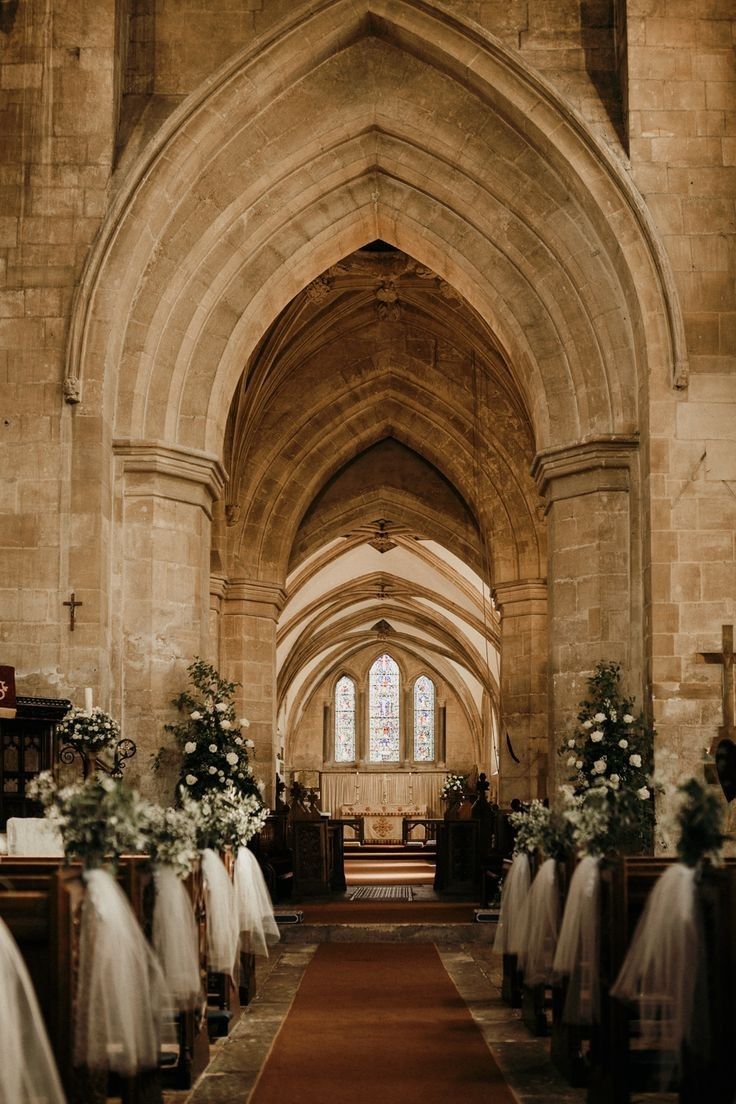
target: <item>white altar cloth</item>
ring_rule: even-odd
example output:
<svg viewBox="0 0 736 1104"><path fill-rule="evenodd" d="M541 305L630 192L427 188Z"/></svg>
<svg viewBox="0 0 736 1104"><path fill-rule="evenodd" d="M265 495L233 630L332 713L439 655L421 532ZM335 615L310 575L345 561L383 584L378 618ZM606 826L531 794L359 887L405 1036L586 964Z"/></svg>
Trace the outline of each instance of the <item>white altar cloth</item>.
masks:
<svg viewBox="0 0 736 1104"><path fill-rule="evenodd" d="M7 819L7 854L12 855L19 855L53 857L63 856L64 852L62 839L57 826L45 818L15 818Z"/></svg>
<svg viewBox="0 0 736 1104"><path fill-rule="evenodd" d="M414 804L392 804L366 805L353 803L341 805L341 817L359 817L363 820L364 842L402 843L404 817L427 817L427 806Z"/></svg>

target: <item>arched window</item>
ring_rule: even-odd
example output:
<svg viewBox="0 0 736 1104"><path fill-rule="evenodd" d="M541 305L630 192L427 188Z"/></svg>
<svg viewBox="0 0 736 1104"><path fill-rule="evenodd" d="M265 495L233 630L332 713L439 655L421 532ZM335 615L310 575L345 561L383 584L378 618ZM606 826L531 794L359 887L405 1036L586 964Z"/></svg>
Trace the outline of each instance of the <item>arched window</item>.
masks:
<svg viewBox="0 0 736 1104"><path fill-rule="evenodd" d="M384 653L376 659L370 670L369 678L369 762L398 762L400 758L400 675L398 665L389 655Z"/></svg>
<svg viewBox="0 0 736 1104"><path fill-rule="evenodd" d="M335 761L340 763L347 762L354 762L356 754L356 711L355 707L356 697L355 683L349 676L342 676L336 684L334 705L335 711Z"/></svg>
<svg viewBox="0 0 736 1104"><path fill-rule="evenodd" d="M414 760L418 762L432 762L435 757L435 685L429 677L423 675L416 679L414 686Z"/></svg>

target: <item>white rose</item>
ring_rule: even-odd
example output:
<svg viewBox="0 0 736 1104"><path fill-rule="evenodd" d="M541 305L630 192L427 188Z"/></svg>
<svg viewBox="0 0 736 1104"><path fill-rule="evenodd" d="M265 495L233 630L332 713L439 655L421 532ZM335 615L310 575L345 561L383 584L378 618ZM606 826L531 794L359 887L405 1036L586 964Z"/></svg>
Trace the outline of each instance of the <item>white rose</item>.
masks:
<svg viewBox="0 0 736 1104"><path fill-rule="evenodd" d="M582 769L583 765L583 761L581 760L577 760L575 764L576 768L578 769Z"/></svg>
<svg viewBox="0 0 736 1104"><path fill-rule="evenodd" d="M627 739L623 738L619 740L618 745L620 748L625 749L629 746L628 741Z"/></svg>
<svg viewBox="0 0 736 1104"><path fill-rule="evenodd" d="M574 756L572 756L568 758L567 763L568 766L574 766L576 761Z"/></svg>
<svg viewBox="0 0 736 1104"><path fill-rule="evenodd" d="M255 746L254 741L248 738L245 742L245 746L248 748L253 749Z"/></svg>
<svg viewBox="0 0 736 1104"><path fill-rule="evenodd" d="M193 774L188 774L185 779L186 784L191 787L197 782L197 776L191 775Z"/></svg>
<svg viewBox="0 0 736 1104"><path fill-rule="evenodd" d="M217 769L216 767L211 765L208 769L208 770L211 776L217 773Z"/></svg>
<svg viewBox="0 0 736 1104"><path fill-rule="evenodd" d="M606 767L606 759L600 759L595 761L593 765L593 772L597 774L604 774Z"/></svg>
<svg viewBox="0 0 736 1104"><path fill-rule="evenodd" d="M223 771L221 770L219 771L218 772L218 777L223 781L225 776Z"/></svg>
<svg viewBox="0 0 736 1104"><path fill-rule="evenodd" d="M624 714L623 718L623 722L626 724L632 724L634 721L634 717L630 714L626 713L628 714Z"/></svg>
<svg viewBox="0 0 736 1104"><path fill-rule="evenodd" d="M612 774L610 777L610 781L613 787L617 789L620 782L620 778L618 774Z"/></svg>
<svg viewBox="0 0 736 1104"><path fill-rule="evenodd" d="M238 762L238 758L237 753L231 752L226 755L226 760L231 766L235 766Z"/></svg>
<svg viewBox="0 0 736 1104"><path fill-rule="evenodd" d="M242 746L243 742L242 738L240 737L235 737L234 739L234 743L239 746Z"/></svg>
<svg viewBox="0 0 736 1104"><path fill-rule="evenodd" d="M250 723L248 719L244 717L239 718L239 723L240 727L242 727L246 728L250 726Z"/></svg>
<svg viewBox="0 0 736 1104"><path fill-rule="evenodd" d="M645 800L649 799L650 795L650 790L645 786L637 790L637 795L641 800Z"/></svg>
<svg viewBox="0 0 736 1104"><path fill-rule="evenodd" d="M590 736L592 742L598 743L602 741L604 737L603 731L597 730L592 732Z"/></svg>
<svg viewBox="0 0 736 1104"><path fill-rule="evenodd" d="M211 753L215 753L218 749L217 750L217 745L213 743L211 743L208 747L209 752Z"/></svg>
<svg viewBox="0 0 736 1104"><path fill-rule="evenodd" d="M592 721L588 720L582 722L582 727L587 730L591 728L592 726Z"/></svg>
<svg viewBox="0 0 736 1104"><path fill-rule="evenodd" d="M228 705L222 702L215 703L215 710L221 713L227 711Z"/></svg>
<svg viewBox="0 0 736 1104"><path fill-rule="evenodd" d="M195 721L201 719L203 715L198 711L196 710L190 713L190 718Z"/></svg>
<svg viewBox="0 0 736 1104"><path fill-rule="evenodd" d="M232 728L232 724L228 719L224 719L220 721L220 725L221 729L226 731Z"/></svg>
<svg viewBox="0 0 736 1104"><path fill-rule="evenodd" d="M595 714L593 720L597 723L603 722L607 719L605 713L600 712Z"/></svg>
<svg viewBox="0 0 736 1104"><path fill-rule="evenodd" d="M629 757L629 761L631 765L637 768L640 768L642 764L641 756L638 754L633 754Z"/></svg>
<svg viewBox="0 0 736 1104"><path fill-rule="evenodd" d="M188 741L184 746L184 752L187 754L191 754L196 751L196 743L192 741Z"/></svg>
<svg viewBox="0 0 736 1104"><path fill-rule="evenodd" d="M576 745L576 741L574 739L570 739L569 741L568 739L568 747L573 749Z"/></svg>

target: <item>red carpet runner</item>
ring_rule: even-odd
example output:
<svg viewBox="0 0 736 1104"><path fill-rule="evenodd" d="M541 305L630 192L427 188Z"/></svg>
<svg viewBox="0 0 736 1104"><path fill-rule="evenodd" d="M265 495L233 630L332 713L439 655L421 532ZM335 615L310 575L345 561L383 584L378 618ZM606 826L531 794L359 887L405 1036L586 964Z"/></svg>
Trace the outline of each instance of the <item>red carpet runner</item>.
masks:
<svg viewBox="0 0 736 1104"><path fill-rule="evenodd" d="M291 1009L281 1029L250 1100L250 1104L441 1104L514 1104L515 1099L432 944L347 944L321 944L307 969Z"/></svg>

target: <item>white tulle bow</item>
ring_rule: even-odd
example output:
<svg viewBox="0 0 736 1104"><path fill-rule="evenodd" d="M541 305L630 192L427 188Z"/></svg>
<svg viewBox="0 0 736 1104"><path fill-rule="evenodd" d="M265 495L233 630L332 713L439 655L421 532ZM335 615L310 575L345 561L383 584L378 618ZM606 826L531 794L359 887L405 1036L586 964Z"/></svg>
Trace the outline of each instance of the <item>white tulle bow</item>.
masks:
<svg viewBox="0 0 736 1104"><path fill-rule="evenodd" d="M502 886L500 914L495 937L493 951L498 954L519 954L520 942L523 906L531 884L531 872L527 852L517 852Z"/></svg>
<svg viewBox="0 0 736 1104"><path fill-rule="evenodd" d="M199 1006L203 998L199 959L199 934L190 898L184 885L174 869L164 866L157 866L154 871L156 893L152 925L153 945L161 965L174 1008L181 1010L193 1009Z"/></svg>
<svg viewBox="0 0 736 1104"><path fill-rule="evenodd" d="M550 857L540 867L533 881L523 907L525 916L522 926L523 942L518 953L519 967L523 970L525 984L532 986L549 982L552 978L552 966L559 932L560 914L560 902L556 874L556 861Z"/></svg>
<svg viewBox="0 0 736 1104"><path fill-rule="evenodd" d="M20 953L4 922L0 918L0 1008L2 1012L2 1026L0 1030L0 1104L64 1104L64 1096L32 984Z"/></svg>
<svg viewBox="0 0 736 1104"><path fill-rule="evenodd" d="M202 872L206 895L208 949L208 965L212 971L228 974L236 983L239 975L239 920L237 903L233 883L220 857L210 848L201 852Z"/></svg>
<svg viewBox="0 0 736 1104"><path fill-rule="evenodd" d="M75 1048L75 1064L93 1069L111 1069L125 1076L157 1067L164 1011L169 1006L162 971L125 895L111 875L104 869L85 871L86 892L82 912Z"/></svg>
<svg viewBox="0 0 736 1104"><path fill-rule="evenodd" d="M700 958L700 936L697 915L695 869L676 862L662 874L652 890L611 993L614 997L639 1002L642 1044L663 1054L663 1066L676 1066L679 1062L681 1044L693 1039L695 994ZM697 1034L702 1036L702 1023Z"/></svg>
<svg viewBox="0 0 736 1104"><path fill-rule="evenodd" d="M571 879L553 965L554 974L569 978L562 1021L570 1024L587 1025L598 1021L600 1009L599 978L599 952L600 930L599 900L600 892L600 858L585 855L578 863Z"/></svg>
<svg viewBox="0 0 736 1104"><path fill-rule="evenodd" d="M268 956L268 946L279 941L280 935L271 900L261 869L255 856L247 847L239 849L235 865L234 882L238 908L241 948L244 952L264 957Z"/></svg>

